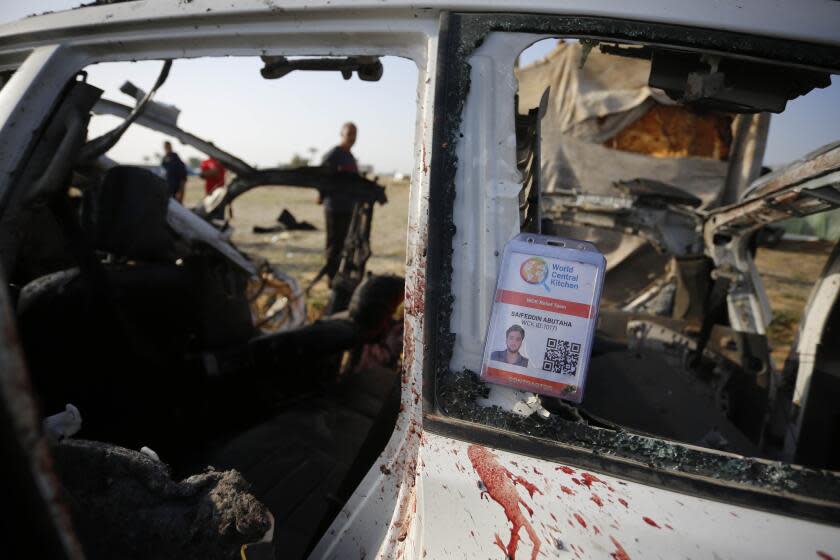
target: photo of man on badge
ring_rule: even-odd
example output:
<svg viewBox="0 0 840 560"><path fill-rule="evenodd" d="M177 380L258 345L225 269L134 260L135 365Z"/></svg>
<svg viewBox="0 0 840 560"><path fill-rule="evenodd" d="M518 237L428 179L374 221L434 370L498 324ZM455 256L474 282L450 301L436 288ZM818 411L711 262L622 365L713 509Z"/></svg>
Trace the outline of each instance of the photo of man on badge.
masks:
<svg viewBox="0 0 840 560"><path fill-rule="evenodd" d="M512 365L523 367L528 367L528 359L521 355L519 351L525 336L525 332L522 326L515 324L509 327L506 332L506 349L491 352L490 359L493 361L503 362Z"/></svg>

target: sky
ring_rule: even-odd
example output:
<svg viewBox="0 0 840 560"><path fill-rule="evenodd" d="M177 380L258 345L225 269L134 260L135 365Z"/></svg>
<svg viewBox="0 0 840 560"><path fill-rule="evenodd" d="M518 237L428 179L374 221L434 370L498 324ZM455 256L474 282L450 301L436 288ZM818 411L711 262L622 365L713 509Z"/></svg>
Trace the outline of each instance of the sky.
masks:
<svg viewBox="0 0 840 560"><path fill-rule="evenodd" d="M358 140L354 151L361 165L371 165L376 173L410 172L412 165L416 102L417 70L413 62L393 57L383 58L384 74L380 82L362 82L356 76L345 82L337 72L295 72L278 80L263 80L259 74L261 63L257 58L229 58L176 60L166 83L158 90L155 99L182 109L178 123L183 129L207 139L253 165L267 167L287 162L296 154L317 159L338 142L339 130L345 121L352 120L358 125ZM772 116L764 164L773 167L794 160L825 144L840 139L840 79L834 76L830 87L789 102L784 114ZM118 91L125 79L146 90L152 85L161 67L161 62L144 61L133 63L108 63L88 67L89 82L105 90L104 97L130 105L134 100ZM140 163L155 160L165 136L134 125L108 155L122 163ZM0 22L13 21L36 11L59 10L78 5L79 0L0 0ZM551 50L555 40L540 41L521 55L522 66L541 58ZM91 124L91 137L100 134L115 126L118 121L112 117L94 117ZM175 149L184 158L201 157L200 153L175 141Z"/></svg>
<svg viewBox="0 0 840 560"><path fill-rule="evenodd" d="M156 92L154 100L177 106L181 111L177 124L186 131L213 142L219 147L253 165L270 167L289 162L293 156L312 157L310 148L314 148L317 161L338 142L342 123L352 121L358 126L357 143L353 151L360 165L371 165L377 174L401 173L410 174L412 167L418 72L414 62L396 57L383 57L384 74L379 82L363 82L355 75L346 82L338 72L295 72L276 80L265 80L260 75L261 61L255 57L175 60L166 83ZM146 91L154 84L162 65L158 60L132 63L103 63L86 68L89 83L105 90L104 97L133 107L134 99L120 92L119 88L127 79ZM141 163L158 159L165 136L139 126L132 126L107 155L122 163ZM12 21L36 11L65 9L79 4L81 0L41 0L37 1L0 0L0 22ZM93 116L89 136L94 137L116 126L119 119L107 116ZM191 157L203 157L198 151L174 141L174 149L185 161Z"/></svg>
<svg viewBox="0 0 840 560"><path fill-rule="evenodd" d="M254 165L268 167L289 162L295 154L311 159L311 147L317 160L338 142L341 126L346 121L354 121L358 128L357 143L353 150L361 165L372 165L377 173L408 172L412 169L417 71L413 62L393 57L383 59L384 73L380 82L363 82L355 76L346 82L338 72L294 72L278 80L264 80L259 73L262 63L258 58L231 58L175 60L166 83L155 94L155 100L181 108L179 126ZM126 78L147 91L156 79L163 63L154 60L134 63L108 63L88 67L88 82L105 90L105 97L133 106L134 100L118 91ZM164 136L140 127L132 127L108 155L117 161L140 163L141 159L161 152ZM99 116L93 118L90 135L97 135L115 126L119 121L115 117ZM184 160L200 153L175 141L174 148Z"/></svg>

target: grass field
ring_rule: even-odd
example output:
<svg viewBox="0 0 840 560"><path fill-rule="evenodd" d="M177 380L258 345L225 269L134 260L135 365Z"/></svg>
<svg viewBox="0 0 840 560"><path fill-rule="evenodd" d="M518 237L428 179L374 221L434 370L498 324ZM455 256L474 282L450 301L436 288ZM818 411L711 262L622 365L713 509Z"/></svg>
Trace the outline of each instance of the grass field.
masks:
<svg viewBox="0 0 840 560"><path fill-rule="evenodd" d="M234 241L241 250L262 256L297 278L304 287L313 279L323 264L325 239L323 209L316 202L316 191L309 189L282 187L264 187L253 190L236 200L233 206ZM813 283L817 279L831 249L828 243L784 242L771 249L763 248L757 253L756 263L770 298L774 319L769 331L774 360L781 366L793 340L798 322ZM409 186L407 182L385 184L389 203L375 207L372 236L372 255L368 264L368 271L404 275ZM319 231L297 231L274 234L253 234L253 225L271 226L285 207L298 219L311 222ZM203 182L192 177L188 183L185 203L189 206L196 204L203 195ZM311 293L311 305L316 310L322 306L329 292L323 280Z"/></svg>

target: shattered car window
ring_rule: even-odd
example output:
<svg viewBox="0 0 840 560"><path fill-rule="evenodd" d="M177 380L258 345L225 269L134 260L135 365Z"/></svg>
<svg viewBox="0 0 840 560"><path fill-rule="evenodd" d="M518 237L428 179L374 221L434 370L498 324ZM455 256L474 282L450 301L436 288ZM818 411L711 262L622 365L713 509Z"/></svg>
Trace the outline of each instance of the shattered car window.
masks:
<svg viewBox="0 0 840 560"><path fill-rule="evenodd" d="M33 388L42 407L59 478L80 540L90 557L182 557L188 539L202 541L193 554L208 558L239 557L243 545L266 551L260 557L305 558L324 533L391 437L400 407L406 226L417 69L408 59L370 57L310 58L290 75L278 69L289 62L280 57L150 61L93 65L73 78L31 160L43 165L15 185L27 195L16 198L0 224L3 265ZM316 147L310 130L291 127L292 117L325 133ZM293 103L301 98L310 103L306 116ZM372 108L370 103L392 96L387 107ZM402 149L406 161L381 155Z"/></svg>
<svg viewBox="0 0 840 560"><path fill-rule="evenodd" d="M837 144L810 145L784 162L763 157L774 117L810 94L839 87L829 73L779 66L775 79L759 75L766 68L750 61L605 40L566 38L543 42L534 58L520 53L509 70L515 78L515 157L521 179L517 213L506 214L519 223L500 222L505 228L593 242L607 258L607 271L584 401L579 405L479 381L480 325L467 322L486 313L459 307L466 296L454 293L452 328L455 348L450 369L438 368L437 405L448 416L586 448L600 455L631 458L665 469L687 469L696 474L747 481L740 469L754 469L754 483L779 490L802 489L820 476L805 469L799 481L787 480L791 463L818 469L840 470L836 452L838 440L818 426L833 422L836 407L828 402L839 394L828 348L822 345L835 331L836 291L825 284L837 268L837 176L840 151ZM486 40L479 48L480 56L503 58L505 43ZM457 241L467 246L474 223L455 222ZM484 74L502 83L508 76L472 69L470 93ZM481 129L470 120L471 98L466 101L461 131ZM522 346L525 357L538 362L541 349ZM729 454L766 459L734 464ZM456 283L462 258L453 262Z"/></svg>

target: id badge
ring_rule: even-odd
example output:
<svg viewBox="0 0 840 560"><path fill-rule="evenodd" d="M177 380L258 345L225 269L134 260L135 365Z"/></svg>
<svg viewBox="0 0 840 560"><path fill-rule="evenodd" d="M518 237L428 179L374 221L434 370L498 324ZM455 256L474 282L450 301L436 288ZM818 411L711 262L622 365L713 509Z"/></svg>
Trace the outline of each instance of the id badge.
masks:
<svg viewBox="0 0 840 560"><path fill-rule="evenodd" d="M606 260L593 244L587 242L522 232L506 244L504 250L484 349L481 378L485 381L576 402L582 402L605 271Z"/></svg>

